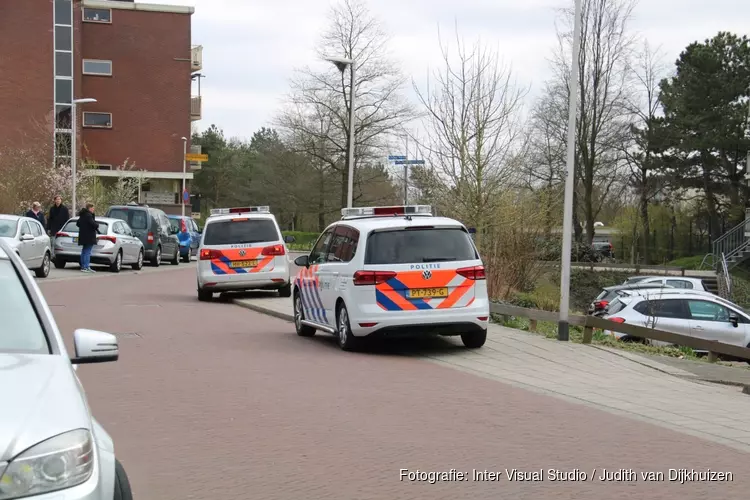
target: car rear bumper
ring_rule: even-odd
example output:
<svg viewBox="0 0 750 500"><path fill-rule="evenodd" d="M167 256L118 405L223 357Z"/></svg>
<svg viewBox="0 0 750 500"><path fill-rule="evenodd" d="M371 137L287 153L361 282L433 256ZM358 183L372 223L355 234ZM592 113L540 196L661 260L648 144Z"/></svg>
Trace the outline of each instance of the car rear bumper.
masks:
<svg viewBox="0 0 750 500"><path fill-rule="evenodd" d="M489 304L487 300L482 301L478 300L468 307L439 310L426 310L397 312L389 311L383 314L360 315L349 309L351 332L357 337L374 335L388 337L403 337L445 335L458 335L487 329L489 322Z"/></svg>
<svg viewBox="0 0 750 500"><path fill-rule="evenodd" d="M81 254L81 249L77 251L69 249L64 249L64 250L57 248L55 251L55 260L64 260L70 262L79 262ZM92 252L91 257L91 262L95 264L111 264L114 262L116 254L114 253L108 253Z"/></svg>
<svg viewBox="0 0 750 500"><path fill-rule="evenodd" d="M266 272L225 275L216 275L209 271L208 273L203 272L198 274L198 286L203 289L218 292L229 291L260 290L264 289L273 290L280 288L288 284L290 280L288 269L275 269L274 271Z"/></svg>

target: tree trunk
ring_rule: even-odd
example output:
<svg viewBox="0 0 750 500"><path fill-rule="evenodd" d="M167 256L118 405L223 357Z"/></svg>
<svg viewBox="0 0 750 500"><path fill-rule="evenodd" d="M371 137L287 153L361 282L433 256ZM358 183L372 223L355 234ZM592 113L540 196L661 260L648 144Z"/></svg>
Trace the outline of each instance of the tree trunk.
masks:
<svg viewBox="0 0 750 500"><path fill-rule="evenodd" d="M639 208L642 225L642 247L641 252L643 263L647 265L651 263L649 250L650 228L648 209L648 198L645 185L641 187L639 203Z"/></svg>
<svg viewBox="0 0 750 500"><path fill-rule="evenodd" d="M325 221L325 175L321 170L319 181L318 208L318 231L323 232L326 226Z"/></svg>
<svg viewBox="0 0 750 500"><path fill-rule="evenodd" d="M703 180L706 203L706 209L709 221L709 245L721 235L716 203L710 172L705 166L703 169ZM706 158L707 154L702 156Z"/></svg>

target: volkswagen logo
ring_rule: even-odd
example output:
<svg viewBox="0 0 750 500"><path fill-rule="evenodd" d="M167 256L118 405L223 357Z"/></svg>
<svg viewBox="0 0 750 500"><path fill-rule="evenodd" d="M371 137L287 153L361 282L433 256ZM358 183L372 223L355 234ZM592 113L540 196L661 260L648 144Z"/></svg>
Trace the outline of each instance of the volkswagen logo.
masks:
<svg viewBox="0 0 750 500"><path fill-rule="evenodd" d="M246 251L244 249L240 249L242 250L239 250L239 254L242 258L243 257L246 255Z"/></svg>
<svg viewBox="0 0 750 500"><path fill-rule="evenodd" d="M428 280L432 277L432 274L430 270L424 270L422 273L422 275L423 279Z"/></svg>

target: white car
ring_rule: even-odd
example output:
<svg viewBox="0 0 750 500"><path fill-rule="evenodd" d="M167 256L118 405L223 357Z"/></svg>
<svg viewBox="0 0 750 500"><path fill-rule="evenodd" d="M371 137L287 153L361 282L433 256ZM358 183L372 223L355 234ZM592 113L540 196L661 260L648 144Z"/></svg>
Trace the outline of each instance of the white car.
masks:
<svg viewBox="0 0 750 500"><path fill-rule="evenodd" d="M22 260L28 268L34 271L37 277L45 278L49 275L51 267L51 241L45 230L39 222L32 218L13 215L0 215L0 236Z"/></svg>
<svg viewBox="0 0 750 500"><path fill-rule="evenodd" d="M9 245L0 240L0 318L0 386L2 390L2 410L0 414L0 500L20 499L59 500L132 500L132 492L124 468L116 458L113 440L91 414L88 401L76 373L77 365L116 361L120 355L116 336L103 332L81 329L75 331L71 340L76 354L71 357L43 295L32 277L20 271L24 265Z"/></svg>
<svg viewBox="0 0 750 500"><path fill-rule="evenodd" d="M290 268L286 243L295 241L293 237L283 238L276 220L267 206L214 209L205 224L198 251L199 258L197 266L197 287L199 301L210 301L215 293L234 291L259 290L278 290L280 297L291 297Z"/></svg>
<svg viewBox="0 0 750 500"><path fill-rule="evenodd" d="M708 292L681 289L663 289L661 290L639 290L629 291L627 295L620 296L609 304L605 319L612 321L646 327L744 347L750 347L750 315L735 304ZM606 332L619 338L627 338L625 334ZM663 342L651 340L652 345L670 345Z"/></svg>
<svg viewBox="0 0 750 500"><path fill-rule="evenodd" d="M636 284L646 284L657 283L675 288L687 289L701 291L709 291L702 279L689 277L675 276L638 276L636 277L632 277L623 282L623 285L638 283Z"/></svg>
<svg viewBox="0 0 750 500"><path fill-rule="evenodd" d="M328 227L318 239L311 253L297 258L294 263L302 268L294 281L293 298L295 327L299 336L312 336L318 330L336 335L341 349L356 350L362 338L375 335L387 337L434 335L460 335L465 346L477 349L485 344L489 317L489 303L483 263L469 233L464 225L454 219L432 216L430 205L353 208L342 210L342 219Z"/></svg>

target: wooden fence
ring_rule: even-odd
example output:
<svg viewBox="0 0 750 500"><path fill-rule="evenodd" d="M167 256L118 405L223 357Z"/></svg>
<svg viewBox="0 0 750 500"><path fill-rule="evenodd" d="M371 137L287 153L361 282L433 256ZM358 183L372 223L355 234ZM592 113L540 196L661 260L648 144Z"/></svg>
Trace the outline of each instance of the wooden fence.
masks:
<svg viewBox="0 0 750 500"><path fill-rule="evenodd" d="M690 347L695 350L709 352L709 361L714 362L722 355L746 360L750 360L750 348L742 347L704 339L626 323L619 323L592 316L570 315L569 324L584 328L582 343L591 344L594 329L608 330L624 334L634 338L655 340L677 345ZM560 313L512 306L504 304L492 303L490 309L491 313L505 317L524 317L530 319L530 331L536 331L538 321L558 323Z"/></svg>

